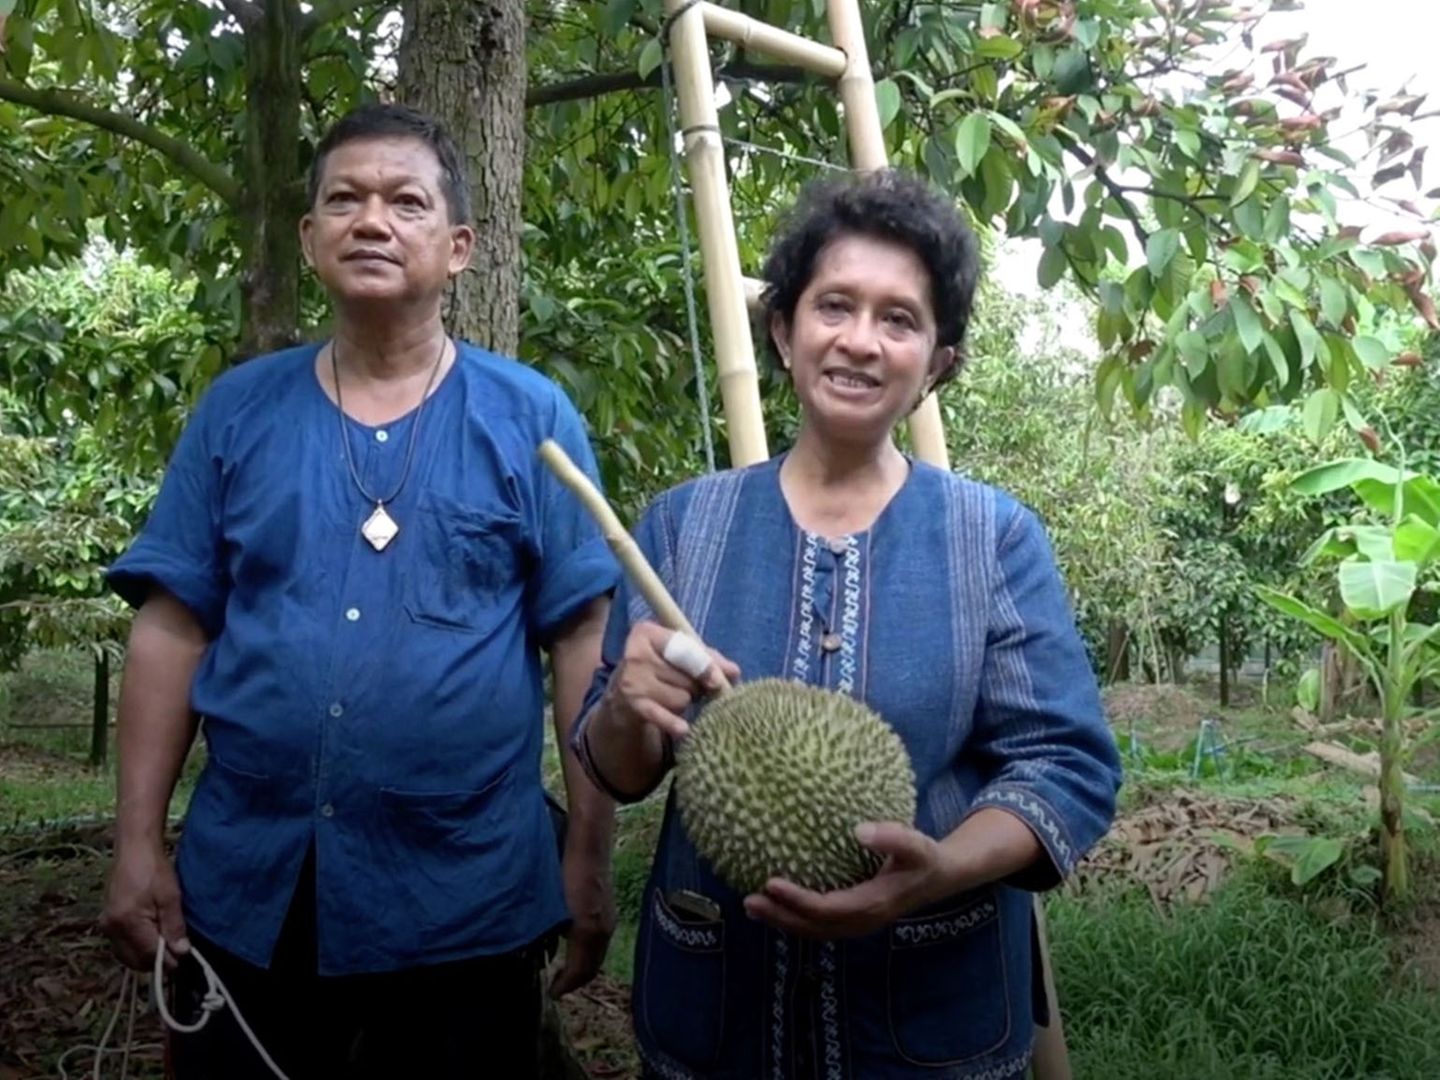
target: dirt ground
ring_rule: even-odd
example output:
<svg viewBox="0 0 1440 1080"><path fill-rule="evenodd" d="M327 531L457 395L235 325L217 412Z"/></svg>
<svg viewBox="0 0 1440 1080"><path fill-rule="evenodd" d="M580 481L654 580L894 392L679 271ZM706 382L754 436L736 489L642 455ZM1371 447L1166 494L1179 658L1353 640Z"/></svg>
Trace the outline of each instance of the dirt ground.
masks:
<svg viewBox="0 0 1440 1080"><path fill-rule="evenodd" d="M1196 736L1203 718L1216 712L1215 708L1204 699L1184 687L1171 684L1120 683L1104 688L1103 695L1106 714L1114 731L1118 734L1136 733L1142 745L1161 750L1178 750Z"/></svg>
<svg viewBox="0 0 1440 1080"><path fill-rule="evenodd" d="M98 1042L121 990L122 973L96 929L111 838L108 826L90 826L38 832L0 834L0 998L0 1080L61 1076L60 1067L71 1077L90 1076L94 1052L81 1048ZM603 977L563 1001L562 1012L572 1044L588 1075L599 1080L627 1080L637 1074L629 1027L627 988ZM161 1023L142 995L127 1077L162 1077ZM107 1053L104 1075L119 1076L120 1055ZM125 1016L107 1045L114 1047L123 1043Z"/></svg>

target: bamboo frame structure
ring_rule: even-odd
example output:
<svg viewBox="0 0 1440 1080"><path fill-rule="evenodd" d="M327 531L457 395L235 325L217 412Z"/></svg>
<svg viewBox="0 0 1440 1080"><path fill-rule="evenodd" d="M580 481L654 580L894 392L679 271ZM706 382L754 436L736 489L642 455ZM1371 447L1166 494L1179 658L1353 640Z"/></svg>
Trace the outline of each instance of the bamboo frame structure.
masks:
<svg viewBox="0 0 1440 1080"><path fill-rule="evenodd" d="M714 93L703 13L698 5L675 17L686 0L666 0L666 10L674 19L670 29L670 46L683 129L684 152L694 195L708 309L715 339L715 353L732 465L739 467L768 459L754 348L748 317Z"/></svg>
<svg viewBox="0 0 1440 1080"><path fill-rule="evenodd" d="M843 106L852 167L865 172L886 168L888 162L858 0L827 0L827 13L832 39L849 61L838 85ZM948 470L949 458L937 398L929 393L908 419L913 450L921 460Z"/></svg>
<svg viewBox="0 0 1440 1080"><path fill-rule="evenodd" d="M724 413L728 422L732 465L739 467L768 458L748 311L759 305L760 283L743 276L739 261L708 54L707 33L836 80L844 112L852 167L862 172L885 168L888 162L858 0L827 0L827 16L833 45L827 47L709 2L696 3L679 15L687 0L664 0L667 13L673 20L670 41L684 134L685 157L694 194ZM1037 896L1033 905L1041 970L1051 1021L1048 1027L1037 1026L1033 1065L1034 1080L1071 1080L1072 1076L1051 965L1042 903ZM938 401L932 392L908 419L915 456L948 471L949 459Z"/></svg>
<svg viewBox="0 0 1440 1080"><path fill-rule="evenodd" d="M846 55L840 48L825 46L796 34L783 30L734 10L704 1L700 5L707 34L736 43L776 60L795 65L820 76L837 79L843 75L849 62Z"/></svg>

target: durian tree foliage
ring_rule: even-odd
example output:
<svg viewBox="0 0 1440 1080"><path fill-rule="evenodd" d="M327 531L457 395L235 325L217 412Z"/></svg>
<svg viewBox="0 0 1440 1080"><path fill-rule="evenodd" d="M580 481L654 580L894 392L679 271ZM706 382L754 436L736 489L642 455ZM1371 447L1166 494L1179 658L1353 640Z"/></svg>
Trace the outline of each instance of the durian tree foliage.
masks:
<svg viewBox="0 0 1440 1080"><path fill-rule="evenodd" d="M1427 292L1432 251L1420 226L1367 237L1348 222L1341 201L1361 184L1423 174L1422 152L1407 129L1427 108L1418 96L1371 99L1363 123L1375 150L1356 162L1331 141L1335 103L1379 78L1346 71L1345 59L1307 57L1300 42L1267 42L1262 15L1290 0L1231 5L1209 0L1023 0L937 4L884 0L865 6L880 105L893 160L917 168L962 197L982 223L1044 241L1037 272L1044 285L1071 278L1094 299L1103 357L1095 374L1100 400L1151 409L1161 386L1178 389L1192 431L1210 414L1233 416L1251 405L1306 398L1318 426L1340 415L1338 398L1358 376L1416 357L1376 321L1384 311L1436 325ZM198 282L195 304L218 338L217 353L291 339L307 324L293 231L310 139L347 106L392 84L398 4L334 0L302 8L298 1L19 0L0 34L0 273L76 255L95 230ZM698 448L693 424L679 439L656 433L644 398L689 390L660 76L662 0L529 0L529 161L526 174L525 352L576 388L630 467ZM783 152L844 161L834 93L797 72L728 46L715 47L715 72L733 100L721 113L726 136ZM733 157L742 257L754 273L775 212L815 166L737 145ZM823 4L815 0L732 0L749 14L824 39ZM1216 45L1239 37L1257 47L1234 72L1210 72ZM596 339L623 338L606 356Z"/></svg>
<svg viewBox="0 0 1440 1080"><path fill-rule="evenodd" d="M877 0L864 8L890 156L958 194L985 228L1040 240L1037 277L1088 297L1103 355L1079 369L1106 409L1126 402L1145 420L1167 416L1162 387L1175 387L1186 427L1281 402L1301 402L1314 437L1342 416L1366 427L1342 402L1377 373L1427 357L1429 248L1418 229L1378 237L1356 232L1344 208L1348 188L1424 176L1408 127L1430 109L1416 96L1372 99L1362 121L1375 149L1353 162L1331 141L1334 101L1381 78L1306 55L1298 42L1271 44L1258 16L1273 6L1116 0L929 3ZM66 264L100 236L185 285L199 334L152 341L114 362L61 340L8 339L0 371L28 416L75 415L109 448L150 443L161 459L193 394L238 351L323 331L319 302L290 245L312 138L350 105L395 85L399 4L337 0L302 7L297 0L14 0L0 39L0 289L26 268ZM629 519L655 491L703 467L661 83L661 0L528 0L524 263L495 271L521 275L521 356L560 379L592 424L606 483ZM744 269L758 272L777 211L818 168L783 154L844 162L843 135L829 88L741 49L716 44L711 59L732 102L722 109ZM1086 566L1080 598L1118 606L1156 553L1128 496L1142 478L1138 465L1075 532L1068 562ZM824 39L823 5L810 0L729 0L750 15ZM1217 43L1247 36L1257 50L1228 75L1206 67ZM784 445L792 417L771 409L772 445ZM1083 547L1083 531L1098 530L1117 542ZM941 403L953 420L966 378ZM713 442L725 463L723 419L716 416Z"/></svg>
<svg viewBox="0 0 1440 1080"><path fill-rule="evenodd" d="M123 604L103 588L101 570L128 544L153 502L168 448L179 431L190 402L213 374L202 365L208 338L197 314L187 308L189 285L178 287L168 273L98 249L88 262L13 274L0 301L0 366L27 374L0 390L0 669L32 647L86 645L122 640L127 619Z"/></svg>

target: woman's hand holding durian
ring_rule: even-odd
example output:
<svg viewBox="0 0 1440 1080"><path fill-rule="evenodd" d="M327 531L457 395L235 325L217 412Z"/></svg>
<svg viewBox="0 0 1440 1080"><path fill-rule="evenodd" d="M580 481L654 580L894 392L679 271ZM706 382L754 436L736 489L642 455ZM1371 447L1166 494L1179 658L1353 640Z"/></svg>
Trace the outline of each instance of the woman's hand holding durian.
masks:
<svg viewBox="0 0 1440 1080"><path fill-rule="evenodd" d="M636 623L627 638L624 654L612 674L591 727L589 750L598 769L618 791L640 794L657 784L668 760L666 743L686 736L690 728L682 715L694 700L722 689L721 672L732 684L741 678L738 665L711 648L711 667L694 677L664 657L675 632L649 621Z"/></svg>
<svg viewBox="0 0 1440 1080"><path fill-rule="evenodd" d="M811 891L779 878L769 880L762 891L745 898L745 909L751 917L798 936L820 939L865 936L938 901L1020 872L1045 855L1039 842L1025 822L1003 810L987 807L974 812L943 840L936 840L907 825L892 822L864 824L857 829L857 840L886 861L876 876L850 888L824 893Z"/></svg>

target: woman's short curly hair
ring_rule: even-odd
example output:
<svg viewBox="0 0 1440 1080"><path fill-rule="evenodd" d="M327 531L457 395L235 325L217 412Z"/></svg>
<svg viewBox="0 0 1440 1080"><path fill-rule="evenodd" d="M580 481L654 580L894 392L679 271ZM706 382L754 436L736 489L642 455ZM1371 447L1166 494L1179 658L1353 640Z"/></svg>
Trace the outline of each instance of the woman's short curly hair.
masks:
<svg viewBox="0 0 1440 1080"><path fill-rule="evenodd" d="M826 246L841 236L860 235L898 243L914 251L929 271L932 312L937 325L937 347L954 346L956 360L936 383L952 378L963 362L963 343L970 319L979 272L978 248L973 233L955 207L924 181L906 172L889 169L807 185L782 224L763 269L765 335L772 358L779 360L769 329L777 313L790 325L799 299L812 278L818 256Z"/></svg>

